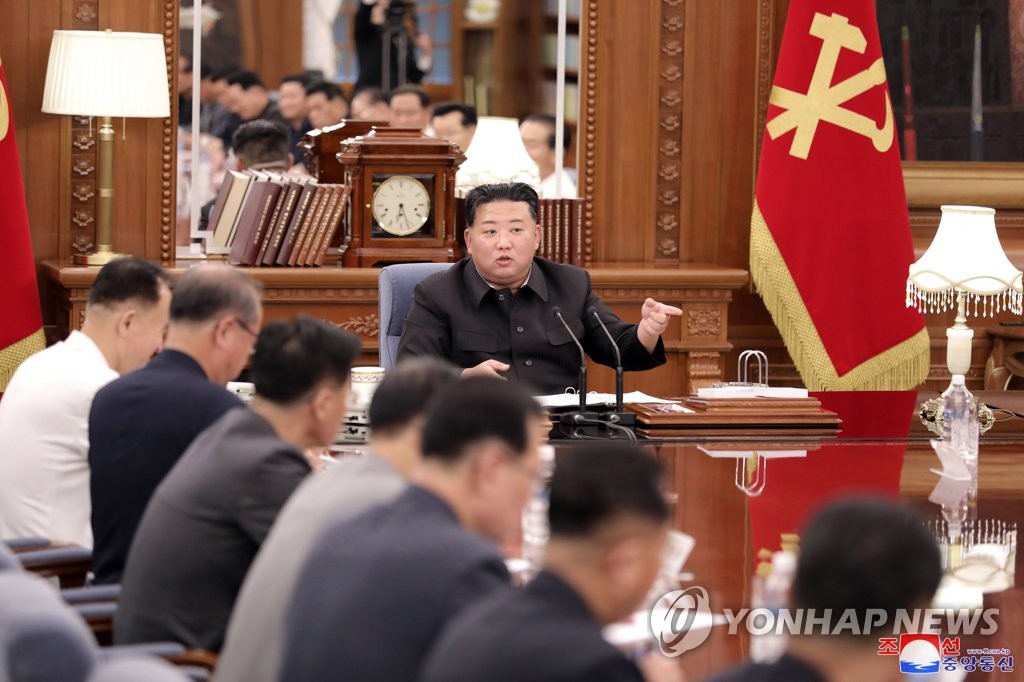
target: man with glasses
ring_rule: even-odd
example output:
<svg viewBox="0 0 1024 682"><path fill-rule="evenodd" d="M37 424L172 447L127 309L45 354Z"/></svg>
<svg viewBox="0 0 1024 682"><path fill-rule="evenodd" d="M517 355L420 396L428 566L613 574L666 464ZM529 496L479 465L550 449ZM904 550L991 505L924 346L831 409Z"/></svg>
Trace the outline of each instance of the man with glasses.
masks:
<svg viewBox="0 0 1024 682"><path fill-rule="evenodd" d="M163 351L144 368L115 380L96 393L89 416L92 522L94 540L93 563L96 584L119 583L134 532L154 491L197 435L230 409L243 403L223 385L238 376L248 361L263 317L259 284L240 271L226 266L206 265L189 269L174 286L167 337Z"/></svg>
<svg viewBox="0 0 1024 682"><path fill-rule="evenodd" d="M485 594L508 587L509 576L497 547L518 533L522 510L540 470L539 450L545 431L538 427L539 405L517 385L490 377L468 377L446 388L435 397L422 434L423 459L408 489L395 499L353 518L334 520L319 534L299 573L286 614L283 659L277 679L307 681L345 679L388 682L417 679L417 671L438 633L449 619Z"/></svg>
<svg viewBox="0 0 1024 682"><path fill-rule="evenodd" d="M220 652L228 621L244 578L284 504L311 470L303 451L331 444L347 408L351 368L362 349L358 338L326 322L300 315L296 320L273 322L258 335L250 371L256 389L251 409L233 408L197 437L156 490L141 521L126 564L115 627L115 640L120 644L156 641L177 641L188 647Z"/></svg>

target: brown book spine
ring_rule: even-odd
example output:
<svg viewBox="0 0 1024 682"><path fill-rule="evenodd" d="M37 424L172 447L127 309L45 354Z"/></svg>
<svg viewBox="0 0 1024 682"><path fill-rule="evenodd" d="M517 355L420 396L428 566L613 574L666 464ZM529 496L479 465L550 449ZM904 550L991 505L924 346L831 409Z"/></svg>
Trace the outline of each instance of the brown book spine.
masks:
<svg viewBox="0 0 1024 682"><path fill-rule="evenodd" d="M326 254L335 234L339 228L344 217L346 208L351 195L352 189L351 185L342 185L340 196L337 207L332 215L324 238L320 245L312 265L319 266L323 264Z"/></svg>
<svg viewBox="0 0 1024 682"><path fill-rule="evenodd" d="M294 248L296 238L307 215L315 205L317 184L313 183L305 185L297 208L289 223L288 227L283 237L279 251L274 261L276 265L288 265L288 260Z"/></svg>
<svg viewBox="0 0 1024 682"><path fill-rule="evenodd" d="M302 246L309 237L311 227L319 222L322 218L329 194L329 186L322 184L317 187L315 198L310 210L303 221L291 253L288 258L288 266L295 266L299 263L298 258L301 252Z"/></svg>
<svg viewBox="0 0 1024 682"><path fill-rule="evenodd" d="M228 196L235 179L235 175L230 171L225 173L224 177L218 191L215 203L208 216L207 225L207 229L212 232L216 227L224 208Z"/></svg>
<svg viewBox="0 0 1024 682"><path fill-rule="evenodd" d="M330 184L328 198L322 220L316 225L311 228L311 236L304 244L300 253L298 261L298 265L313 265L321 241L340 198L341 186L336 184Z"/></svg>
<svg viewBox="0 0 1024 682"><path fill-rule="evenodd" d="M289 182L288 186L284 193L283 199L279 201L272 227L264 241L257 259L257 265L273 265L280 246L281 240L296 206L302 190L303 184L294 180Z"/></svg>
<svg viewBox="0 0 1024 682"><path fill-rule="evenodd" d="M282 186L272 214L264 228L255 256L251 262L246 264L259 266L267 250L275 227L285 206L288 193L291 188L291 180L283 179L278 183Z"/></svg>
<svg viewBox="0 0 1024 682"><path fill-rule="evenodd" d="M240 265L242 261L242 256L258 225L265 202L268 189L272 185L264 180L255 184L248 194L242 207L234 232L234 237L230 244L230 250L227 261L233 265Z"/></svg>
<svg viewBox="0 0 1024 682"><path fill-rule="evenodd" d="M269 230L274 215L280 202L281 195L284 185L282 181L272 181L267 183L268 187L263 202L258 223L253 231L252 236L244 247L241 264L248 266L257 265L257 256Z"/></svg>

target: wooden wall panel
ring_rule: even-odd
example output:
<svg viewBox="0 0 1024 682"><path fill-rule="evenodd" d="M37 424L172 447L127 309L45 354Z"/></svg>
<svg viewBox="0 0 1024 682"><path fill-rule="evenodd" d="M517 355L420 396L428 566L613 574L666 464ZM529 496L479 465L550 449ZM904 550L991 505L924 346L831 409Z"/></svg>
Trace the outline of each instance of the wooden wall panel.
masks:
<svg viewBox="0 0 1024 682"><path fill-rule="evenodd" d="M89 249L95 225L89 219L90 201L88 188L94 186L94 172L80 148L91 149L88 125L74 125L71 117L45 114L40 111L51 36L54 29L106 29L158 33L164 36L166 54L170 57L177 54L177 1L137 2L130 0L62 0L58 2L20 2L4 0L0 4L0 53L11 90L11 105L17 129L20 156L36 259L69 259L78 250ZM168 120L129 119L122 129L121 121L115 121L115 175L114 248L168 263L173 257L172 233L175 185L173 161L176 127ZM72 193L81 183L83 200L76 199ZM76 149L73 132L81 138ZM175 63L169 59L169 75Z"/></svg>

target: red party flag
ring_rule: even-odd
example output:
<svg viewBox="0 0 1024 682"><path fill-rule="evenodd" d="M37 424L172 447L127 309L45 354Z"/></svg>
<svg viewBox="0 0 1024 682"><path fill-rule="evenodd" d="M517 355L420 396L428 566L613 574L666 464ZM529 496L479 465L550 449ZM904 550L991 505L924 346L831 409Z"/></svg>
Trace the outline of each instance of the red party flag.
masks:
<svg viewBox="0 0 1024 682"><path fill-rule="evenodd" d="M13 120L11 113L2 61L0 61L0 176L3 180L0 184L0 251L6 260L0 270L0 375L0 393L4 390L15 370L24 359L43 348L45 344L33 253Z"/></svg>
<svg viewBox="0 0 1024 682"><path fill-rule="evenodd" d="M768 108L751 223L751 274L806 386L813 390L909 389L923 382L929 369L929 337L921 314L905 306L907 271L914 258L893 110L886 82L873 0L792 0Z"/></svg>

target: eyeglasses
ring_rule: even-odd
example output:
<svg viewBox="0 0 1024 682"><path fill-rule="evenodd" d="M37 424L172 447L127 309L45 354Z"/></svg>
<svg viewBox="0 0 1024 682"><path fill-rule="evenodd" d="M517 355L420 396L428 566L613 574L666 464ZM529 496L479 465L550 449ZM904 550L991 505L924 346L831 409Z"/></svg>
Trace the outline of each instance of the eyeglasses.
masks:
<svg viewBox="0 0 1024 682"><path fill-rule="evenodd" d="M258 332L255 331L244 322L244 321L237 316L233 318L236 324L243 330L255 338L258 338Z"/></svg>

